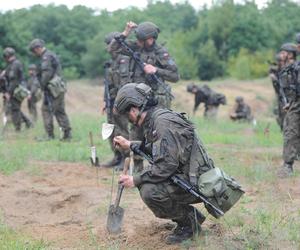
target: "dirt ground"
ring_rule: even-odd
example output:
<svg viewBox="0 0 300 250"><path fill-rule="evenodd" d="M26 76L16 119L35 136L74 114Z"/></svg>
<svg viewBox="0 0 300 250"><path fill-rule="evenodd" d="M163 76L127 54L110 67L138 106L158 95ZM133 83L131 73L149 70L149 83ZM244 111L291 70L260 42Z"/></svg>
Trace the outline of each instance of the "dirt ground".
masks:
<svg viewBox="0 0 300 250"><path fill-rule="evenodd" d="M157 219L143 203L140 198L137 190L126 190L122 198L121 206L125 208L125 212L123 228L121 235L115 236L109 235L106 230L106 223L107 213L111 198L111 188L112 170L100 168L98 172L87 164L56 162L33 162L40 170L38 175L28 173L28 171L19 171L9 176L0 174L0 206L5 223L13 228L22 232L36 239L42 239L51 244L54 249L93 249L96 243L105 249L113 247L120 249L179 249L179 246L168 246L164 244L164 239L174 225L164 220ZM233 89L231 84L219 84L216 90L225 93L228 97L229 105L221 111L221 116L226 116L236 95L244 95L249 102L255 112L268 110L268 104L272 99L272 91L267 85L259 84L252 86L250 82ZM91 114L100 115L101 97L103 88L98 86L86 86L78 88L76 84L70 85L67 100L67 106L70 113L81 112L86 112ZM289 181L280 181L273 187L280 192L288 190L291 198L299 204L299 189L300 181L296 181L291 187ZM177 97L176 102L184 102L186 111L192 110L193 102L191 95L185 92L185 86L178 85L174 92ZM204 223L204 227L215 233L222 234L222 229L218 229L212 220ZM257 193L254 187L246 191L255 199ZM264 93L264 99L257 100L257 93ZM115 246L109 242L113 238Z"/></svg>

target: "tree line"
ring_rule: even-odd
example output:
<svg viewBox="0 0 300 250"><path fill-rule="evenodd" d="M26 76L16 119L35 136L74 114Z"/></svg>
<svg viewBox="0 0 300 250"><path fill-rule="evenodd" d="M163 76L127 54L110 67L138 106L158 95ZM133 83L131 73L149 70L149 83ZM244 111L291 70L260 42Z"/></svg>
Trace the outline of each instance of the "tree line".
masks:
<svg viewBox="0 0 300 250"><path fill-rule="evenodd" d="M290 41L294 43L295 33L300 32L299 23L300 4L289 0L271 0L264 9L259 9L253 1L245 1L241 3L235 3L231 0L218 0L209 8L205 7L197 11L187 2L174 4L168 1L149 1L147 7L143 9L132 7L111 12L105 10L97 11L80 5L70 9L63 5L58 6L50 5L46 6L36 5L30 8L0 13L0 50L8 46L15 48L18 56L26 66L36 60L28 51L28 44L34 38L40 38L45 40L47 48L54 51L60 56L66 78L93 78L103 75L103 64L109 58L104 41L105 35L112 31L123 31L127 21L131 20L137 23L145 21L151 21L158 25L161 31L158 41L166 46L178 65L182 79L197 79L208 80L218 77L230 76L242 79L262 77L266 75L268 67L267 60L273 60L274 55L282 43ZM5 64L1 59L0 68L4 68Z"/></svg>

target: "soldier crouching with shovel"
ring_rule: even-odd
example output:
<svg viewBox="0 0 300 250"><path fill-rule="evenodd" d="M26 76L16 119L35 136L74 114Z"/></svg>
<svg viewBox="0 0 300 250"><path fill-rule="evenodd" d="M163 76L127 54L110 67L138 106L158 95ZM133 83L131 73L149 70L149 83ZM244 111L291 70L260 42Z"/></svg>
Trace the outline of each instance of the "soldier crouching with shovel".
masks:
<svg viewBox="0 0 300 250"><path fill-rule="evenodd" d="M185 118L183 114L177 113L167 109L156 109L157 103L152 94L150 87L142 83L141 84L129 83L122 87L119 91L116 98L114 109L120 114L126 114L130 122L136 125L144 127L145 130L144 139L137 147L151 157L153 163L143 170L142 172L132 176L122 174L118 182L127 188L137 187L144 202L151 209L155 216L161 218L170 219L178 224L174 230L166 239L167 244L175 244L191 238L200 232L200 225L204 222L205 218L192 204L202 202L199 198L186 191L172 182L170 178L175 175L180 177L183 180L189 180L191 176L190 165L193 164L197 169L197 176L208 171L214 167L213 163L206 153L201 142L197 139L193 125ZM137 146L136 142L131 142L121 136L115 136L114 141L115 145L124 149L132 149Z"/></svg>

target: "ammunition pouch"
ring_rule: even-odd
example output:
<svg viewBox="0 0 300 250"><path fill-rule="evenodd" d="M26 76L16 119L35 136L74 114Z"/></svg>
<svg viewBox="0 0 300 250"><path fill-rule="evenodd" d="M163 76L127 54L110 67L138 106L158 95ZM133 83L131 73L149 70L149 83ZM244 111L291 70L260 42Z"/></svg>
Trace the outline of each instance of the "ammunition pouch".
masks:
<svg viewBox="0 0 300 250"><path fill-rule="evenodd" d="M237 202L244 193L240 186L232 177L228 176L225 172L218 168L213 168L201 175L198 180L198 187L200 192L213 204L218 208L225 213L227 211L237 203ZM207 205L206 208L210 214L216 218L221 217L214 210Z"/></svg>
<svg viewBox="0 0 300 250"><path fill-rule="evenodd" d="M56 98L61 94L66 92L66 83L62 78L62 77L56 74L54 76L49 82L47 86L51 94L54 98Z"/></svg>
<svg viewBox="0 0 300 250"><path fill-rule="evenodd" d="M20 102L22 102L24 99L25 98L30 95L30 91L28 89L21 85L17 86L19 87L16 87L13 93L13 97L19 101Z"/></svg>

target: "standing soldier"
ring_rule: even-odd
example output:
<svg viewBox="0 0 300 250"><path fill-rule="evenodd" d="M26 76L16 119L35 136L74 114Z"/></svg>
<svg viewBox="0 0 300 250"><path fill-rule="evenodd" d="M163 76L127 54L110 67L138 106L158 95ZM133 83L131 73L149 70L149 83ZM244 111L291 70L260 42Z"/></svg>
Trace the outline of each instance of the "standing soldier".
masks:
<svg viewBox="0 0 300 250"><path fill-rule="evenodd" d="M7 62L7 66L5 70L5 76L7 83L7 87L4 96L8 110L7 113L10 113L16 131L21 131L21 124L23 120L27 128L30 128L32 125L31 121L22 113L21 108L21 104L23 100L28 94L28 90L22 85L24 82L23 66L20 61L16 57L14 48L6 47L3 52L3 56L6 62Z"/></svg>
<svg viewBox="0 0 300 250"><path fill-rule="evenodd" d="M278 177L286 177L292 175L293 171L293 165L299 153L300 145L300 126L299 128L300 120L300 91L299 87L300 83L300 65L296 61L297 49L296 45L290 43L286 43L281 46L280 53L283 60L284 64L283 68L279 76L280 80L287 103L284 108L286 112L283 125L283 135L284 139L283 152L283 160L284 162L278 173Z"/></svg>
<svg viewBox="0 0 300 250"><path fill-rule="evenodd" d="M61 75L61 66L57 55L50 51L46 49L44 45L44 41L40 39L35 39L31 41L29 47L30 51L35 55L41 58L41 63L40 70L38 73L39 78L41 87L44 93L44 98L42 108L42 113L44 124L45 129L47 134L47 139L54 139L54 133L53 116L55 116L59 125L62 129L63 133L61 140L65 141L69 141L71 138L71 129L68 117L65 111L65 100L66 84L63 79Z"/></svg>
<svg viewBox="0 0 300 250"><path fill-rule="evenodd" d="M156 43L160 30L153 22L143 22L138 25L131 21L126 24L125 30L121 33L121 39L126 39L130 34L133 29L135 29L135 33L137 40L133 41L127 41L130 48L140 56L140 58L144 63L144 68L142 69L123 46L115 39L113 39L109 46L110 53L119 53L128 56L127 59L122 60L122 64L120 68L121 78L127 83L133 82L138 83L144 83L151 87L154 95L158 101L158 106L162 108L170 108L171 104L171 91L170 86L163 81L177 82L179 80L179 76L176 64L169 54L166 48ZM133 125L130 132L130 140L141 140L143 137L143 128ZM139 171L143 169L143 160L139 157L135 155L134 158L135 171ZM160 83L151 81L150 76L154 74L160 79Z"/></svg>
<svg viewBox="0 0 300 250"><path fill-rule="evenodd" d="M251 114L251 109L249 105L248 105L244 102L244 98L240 96L237 96L235 100L236 101L236 105L235 105L233 113L230 114L230 118L234 121L247 121L249 122L253 120L253 118Z"/></svg>
<svg viewBox="0 0 300 250"><path fill-rule="evenodd" d="M269 69L269 75L271 79L273 87L275 92L276 100L276 108L274 112L275 115L276 113L276 120L281 129L281 132L283 129L283 123L285 112L283 109L283 102L281 94L281 91L280 91L282 87L280 84L279 78L279 74L283 66L283 61L280 54L277 54L276 57L276 63L271 65Z"/></svg>
<svg viewBox="0 0 300 250"><path fill-rule="evenodd" d="M297 33L296 36L296 40L298 52L298 55L300 55L300 33Z"/></svg>
<svg viewBox="0 0 300 250"><path fill-rule="evenodd" d="M27 102L29 113L30 113L32 117L34 122L38 121L37 120L37 110L36 106L37 102L41 99L42 93L41 94L40 84L37 75L37 68L35 64L30 64L28 70L29 77L27 83L28 90L30 91L30 95Z"/></svg>
<svg viewBox="0 0 300 250"><path fill-rule="evenodd" d="M106 111L108 123L114 124L114 130L112 134L109 139L111 148L114 154L113 159L106 163L101 165L105 167L122 166L122 163L126 156L130 153L121 149L117 149L113 144L113 137L120 135L126 138L129 138L128 123L128 119L123 115L117 115L113 113L113 109L114 101L116 97L118 91L124 84L128 83L128 79L122 78L122 68L125 60L129 60L127 56L117 53L111 53L111 60L105 63L104 67L105 71L105 76L104 83L105 87L104 100L104 110ZM111 32L105 37L104 41L108 46L116 34L120 36L120 32Z"/></svg>

